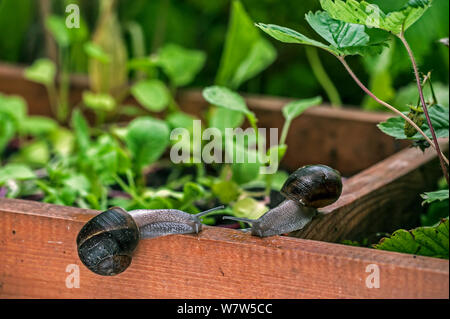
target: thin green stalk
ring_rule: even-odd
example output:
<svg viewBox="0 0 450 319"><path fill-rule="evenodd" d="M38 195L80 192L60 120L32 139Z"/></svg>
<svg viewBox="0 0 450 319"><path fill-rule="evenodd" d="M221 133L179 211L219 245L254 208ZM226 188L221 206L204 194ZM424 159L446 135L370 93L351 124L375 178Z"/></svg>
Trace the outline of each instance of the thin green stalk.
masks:
<svg viewBox="0 0 450 319"><path fill-rule="evenodd" d="M58 118L61 122L65 122L67 120L69 113L69 96L70 78L70 74L68 69L68 65L67 52L65 48L61 48L60 51L61 76L60 86L60 90L59 92L60 96L58 110Z"/></svg>
<svg viewBox="0 0 450 319"><path fill-rule="evenodd" d="M332 105L333 106L338 108L342 107L342 101L338 91L325 70L319 56L318 51L315 47L306 46L306 55L311 66L313 72L319 82L325 91Z"/></svg>
<svg viewBox="0 0 450 319"><path fill-rule="evenodd" d="M113 177L116 182L122 189L123 190L129 194L132 198L135 201L140 205L145 208L147 205L140 196L137 195L135 191L124 182L119 176L115 175L113 175Z"/></svg>
<svg viewBox="0 0 450 319"><path fill-rule="evenodd" d="M154 37L152 45L152 49L151 52L156 52L156 51L161 45L164 41L167 27L167 22L170 8L171 2L170 0L161 0L160 7L158 13L158 18L156 22L156 32L154 32Z"/></svg>
<svg viewBox="0 0 450 319"><path fill-rule="evenodd" d="M337 56L348 72L361 89L367 94L380 104L386 107L404 119L416 129L424 138L430 145L436 148L433 142L423 131L418 125L407 116L397 109L391 105L380 99L367 88L359 79L347 63L344 57ZM443 158L448 164L448 160L441 151L441 154Z"/></svg>
<svg viewBox="0 0 450 319"><path fill-rule="evenodd" d="M450 185L448 171L444 157L441 151L438 139L429 115L427 104L425 100L419 72L417 64L412 50L403 33L398 36L404 45L407 51L412 63L414 72L416 79L420 97L425 115L432 135L434 144L440 161L441 167L448 184ZM448 160L447 163L448 166Z"/></svg>
<svg viewBox="0 0 450 319"><path fill-rule="evenodd" d="M289 130L291 123L291 121L290 120L286 120L286 121L283 128L281 137L280 141L280 145L285 145L286 143L287 138Z"/></svg>

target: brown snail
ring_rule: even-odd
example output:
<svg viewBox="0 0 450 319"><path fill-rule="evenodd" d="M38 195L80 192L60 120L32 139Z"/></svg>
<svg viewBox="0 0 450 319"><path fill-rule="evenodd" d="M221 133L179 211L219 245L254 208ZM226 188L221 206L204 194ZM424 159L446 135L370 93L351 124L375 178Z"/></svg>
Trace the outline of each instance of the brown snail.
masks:
<svg viewBox="0 0 450 319"><path fill-rule="evenodd" d="M199 233L202 229L202 224L199 218L219 209L225 208L222 206L194 215L192 215L179 210L170 209L162 210L137 210L128 212L121 208L117 207L112 208L98 215L89 221L81 230L78 235L77 240L78 255L85 266L92 271L97 274L105 276L113 276L121 273L126 270L131 263L132 256L140 240L173 234L180 234Z"/></svg>
<svg viewBox="0 0 450 319"><path fill-rule="evenodd" d="M225 219L248 223L252 225L251 230L252 235L256 236L265 237L280 235L302 229L309 224L319 208L325 207L332 204L338 200L342 192L342 181L341 174L336 170L324 165L311 165L299 169L291 175L289 177L282 188L281 192L287 199L278 206L270 210L257 220L253 220L226 216Z"/></svg>

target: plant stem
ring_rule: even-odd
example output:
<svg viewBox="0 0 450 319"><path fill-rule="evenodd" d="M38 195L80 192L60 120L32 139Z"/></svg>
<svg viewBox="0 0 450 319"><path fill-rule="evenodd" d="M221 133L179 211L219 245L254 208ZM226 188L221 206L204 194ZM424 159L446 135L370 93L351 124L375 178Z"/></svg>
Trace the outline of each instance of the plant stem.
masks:
<svg viewBox="0 0 450 319"><path fill-rule="evenodd" d="M321 61L319 57L318 50L314 47L306 46L306 55L308 59L314 74L321 85L326 92L327 95L331 102L332 106L339 108L343 105L338 91L325 70Z"/></svg>
<svg viewBox="0 0 450 319"><path fill-rule="evenodd" d="M399 37L406 49L411 60L418 87L419 93L423 108L433 139L436 150L438 153L439 158L442 170L447 181L447 184L449 184L449 176L445 161L442 153L440 149L439 141L438 140L433 126L430 118L426 101L424 95L420 77L416 60L410 46L402 32Z"/></svg>
<svg viewBox="0 0 450 319"><path fill-rule="evenodd" d="M380 104L386 107L403 118L410 124L424 137L427 142L437 150L434 143L431 140L416 123L415 123L404 114L396 108L380 99L367 88L359 79L355 74L347 63L344 57L336 56L341 62L354 80L360 86L363 91ZM448 160L441 151L440 153L444 160L448 163Z"/></svg>
<svg viewBox="0 0 450 319"><path fill-rule="evenodd" d="M154 35L151 51L153 53L155 53L163 43L166 35L166 33L168 18L169 13L171 4L171 0L161 0L159 9L158 10L158 17L156 23L156 31Z"/></svg>

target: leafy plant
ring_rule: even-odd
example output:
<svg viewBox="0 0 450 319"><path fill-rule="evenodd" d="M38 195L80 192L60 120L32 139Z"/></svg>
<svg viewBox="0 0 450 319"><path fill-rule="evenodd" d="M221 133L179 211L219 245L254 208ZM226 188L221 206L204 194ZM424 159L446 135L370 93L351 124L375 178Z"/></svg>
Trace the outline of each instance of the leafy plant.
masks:
<svg viewBox="0 0 450 319"><path fill-rule="evenodd" d="M376 101L396 113L414 129L418 131L429 145L434 147L438 154L444 175L448 182L448 160L441 151L428 109L429 105L425 101L422 84L414 55L404 35L405 31L423 15L431 5L432 0L410 0L401 10L385 14L378 7L364 1L360 2L353 0L321 0L322 8L326 11L311 12L306 15L306 19L310 26L324 39L329 43L328 45L310 38L296 31L283 27L260 23L256 25L265 32L281 42L303 44L320 48L334 55L343 65L361 89ZM379 54L387 44L386 34L380 34L378 30L386 31L398 37L404 45L411 60L416 78L422 107L431 136L431 138L421 129L414 120L384 101L380 99L363 84L344 59L350 55L368 55Z"/></svg>
<svg viewBox="0 0 450 319"><path fill-rule="evenodd" d="M449 221L448 218L439 223L438 225L431 227L420 227L410 231L400 230L396 232L389 238L384 239L374 248L385 250L405 253L417 255L448 259L449 257Z"/></svg>

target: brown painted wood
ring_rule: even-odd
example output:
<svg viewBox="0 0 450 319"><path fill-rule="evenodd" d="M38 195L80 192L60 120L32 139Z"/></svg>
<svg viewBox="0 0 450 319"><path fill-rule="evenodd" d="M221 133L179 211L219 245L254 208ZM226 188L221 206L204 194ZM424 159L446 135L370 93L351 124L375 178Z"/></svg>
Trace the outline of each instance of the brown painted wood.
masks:
<svg viewBox="0 0 450 319"><path fill-rule="evenodd" d="M130 270L115 278L103 278L92 274L81 265L76 253L75 238L83 223L93 216L95 212L25 201L0 199L0 255L6 257L4 263L0 264L0 297L39 297L58 298L62 297L167 298L441 298L448 298L448 261L439 260L324 243L359 239L376 231L389 232L414 222L420 202L419 193L433 189L440 172L433 151L422 154L418 150L408 149L395 153L409 144L397 142L383 134L376 128L376 124L388 118L390 114L374 114L350 109L338 110L327 107L316 107L294 122L288 140L290 147L284 165L291 170L305 164L322 163L336 167L347 176L353 176L345 182L343 195L339 202L325 210L305 229L293 235L304 238L276 237L262 240L232 230L208 228L199 236L173 236L146 241L141 245ZM40 86L23 80L23 68L0 65L0 92L25 96L32 114L48 115L47 92ZM284 99L251 96L246 99L260 120L259 127L283 127L281 108L290 100ZM199 91L184 91L177 97L183 110L200 116L207 106ZM66 268L68 264L80 264L82 281L80 290L65 288ZM380 265L382 280L381 289L366 289L365 282L367 264ZM72 103L77 103L86 84L86 77L73 77ZM443 148L448 150L448 142L443 142Z"/></svg>
<svg viewBox="0 0 450 319"><path fill-rule="evenodd" d="M3 257L0 266L0 298L244 298L449 298L449 262L444 260L428 258L286 237L277 237L261 239L232 230L208 227L199 235L177 235L142 241L128 270L119 276L109 278L95 275L83 266L77 256L75 239L84 222L91 218L96 212L19 200L0 199L0 253ZM66 288L67 267L72 264L80 267L80 288ZM370 274L366 272L367 266L376 264L380 271L380 289L368 289L365 282Z"/></svg>
<svg viewBox="0 0 450 319"><path fill-rule="evenodd" d="M367 112L351 108L345 109L336 109L326 106L322 106L308 110L304 115L293 122L287 141L289 147L282 165L290 171L307 164L326 164L339 170L346 176L351 176L373 165L411 144L401 141L397 141L382 133L376 125L392 116L391 114ZM19 95L25 98L29 106L30 114L37 115L51 115L46 90L41 86L23 79L23 68L15 66L0 64L0 92ZM249 106L256 114L259 120L259 128L277 128L280 133L285 122L281 112L282 107L288 103L291 99L257 96L247 96L247 102ZM202 116L208 105L201 95L199 90L180 92L177 98L181 107L185 112L198 116ZM71 104L76 105L80 102L82 92L88 85L88 78L81 76L72 76ZM125 103L137 104L132 98Z"/></svg>

